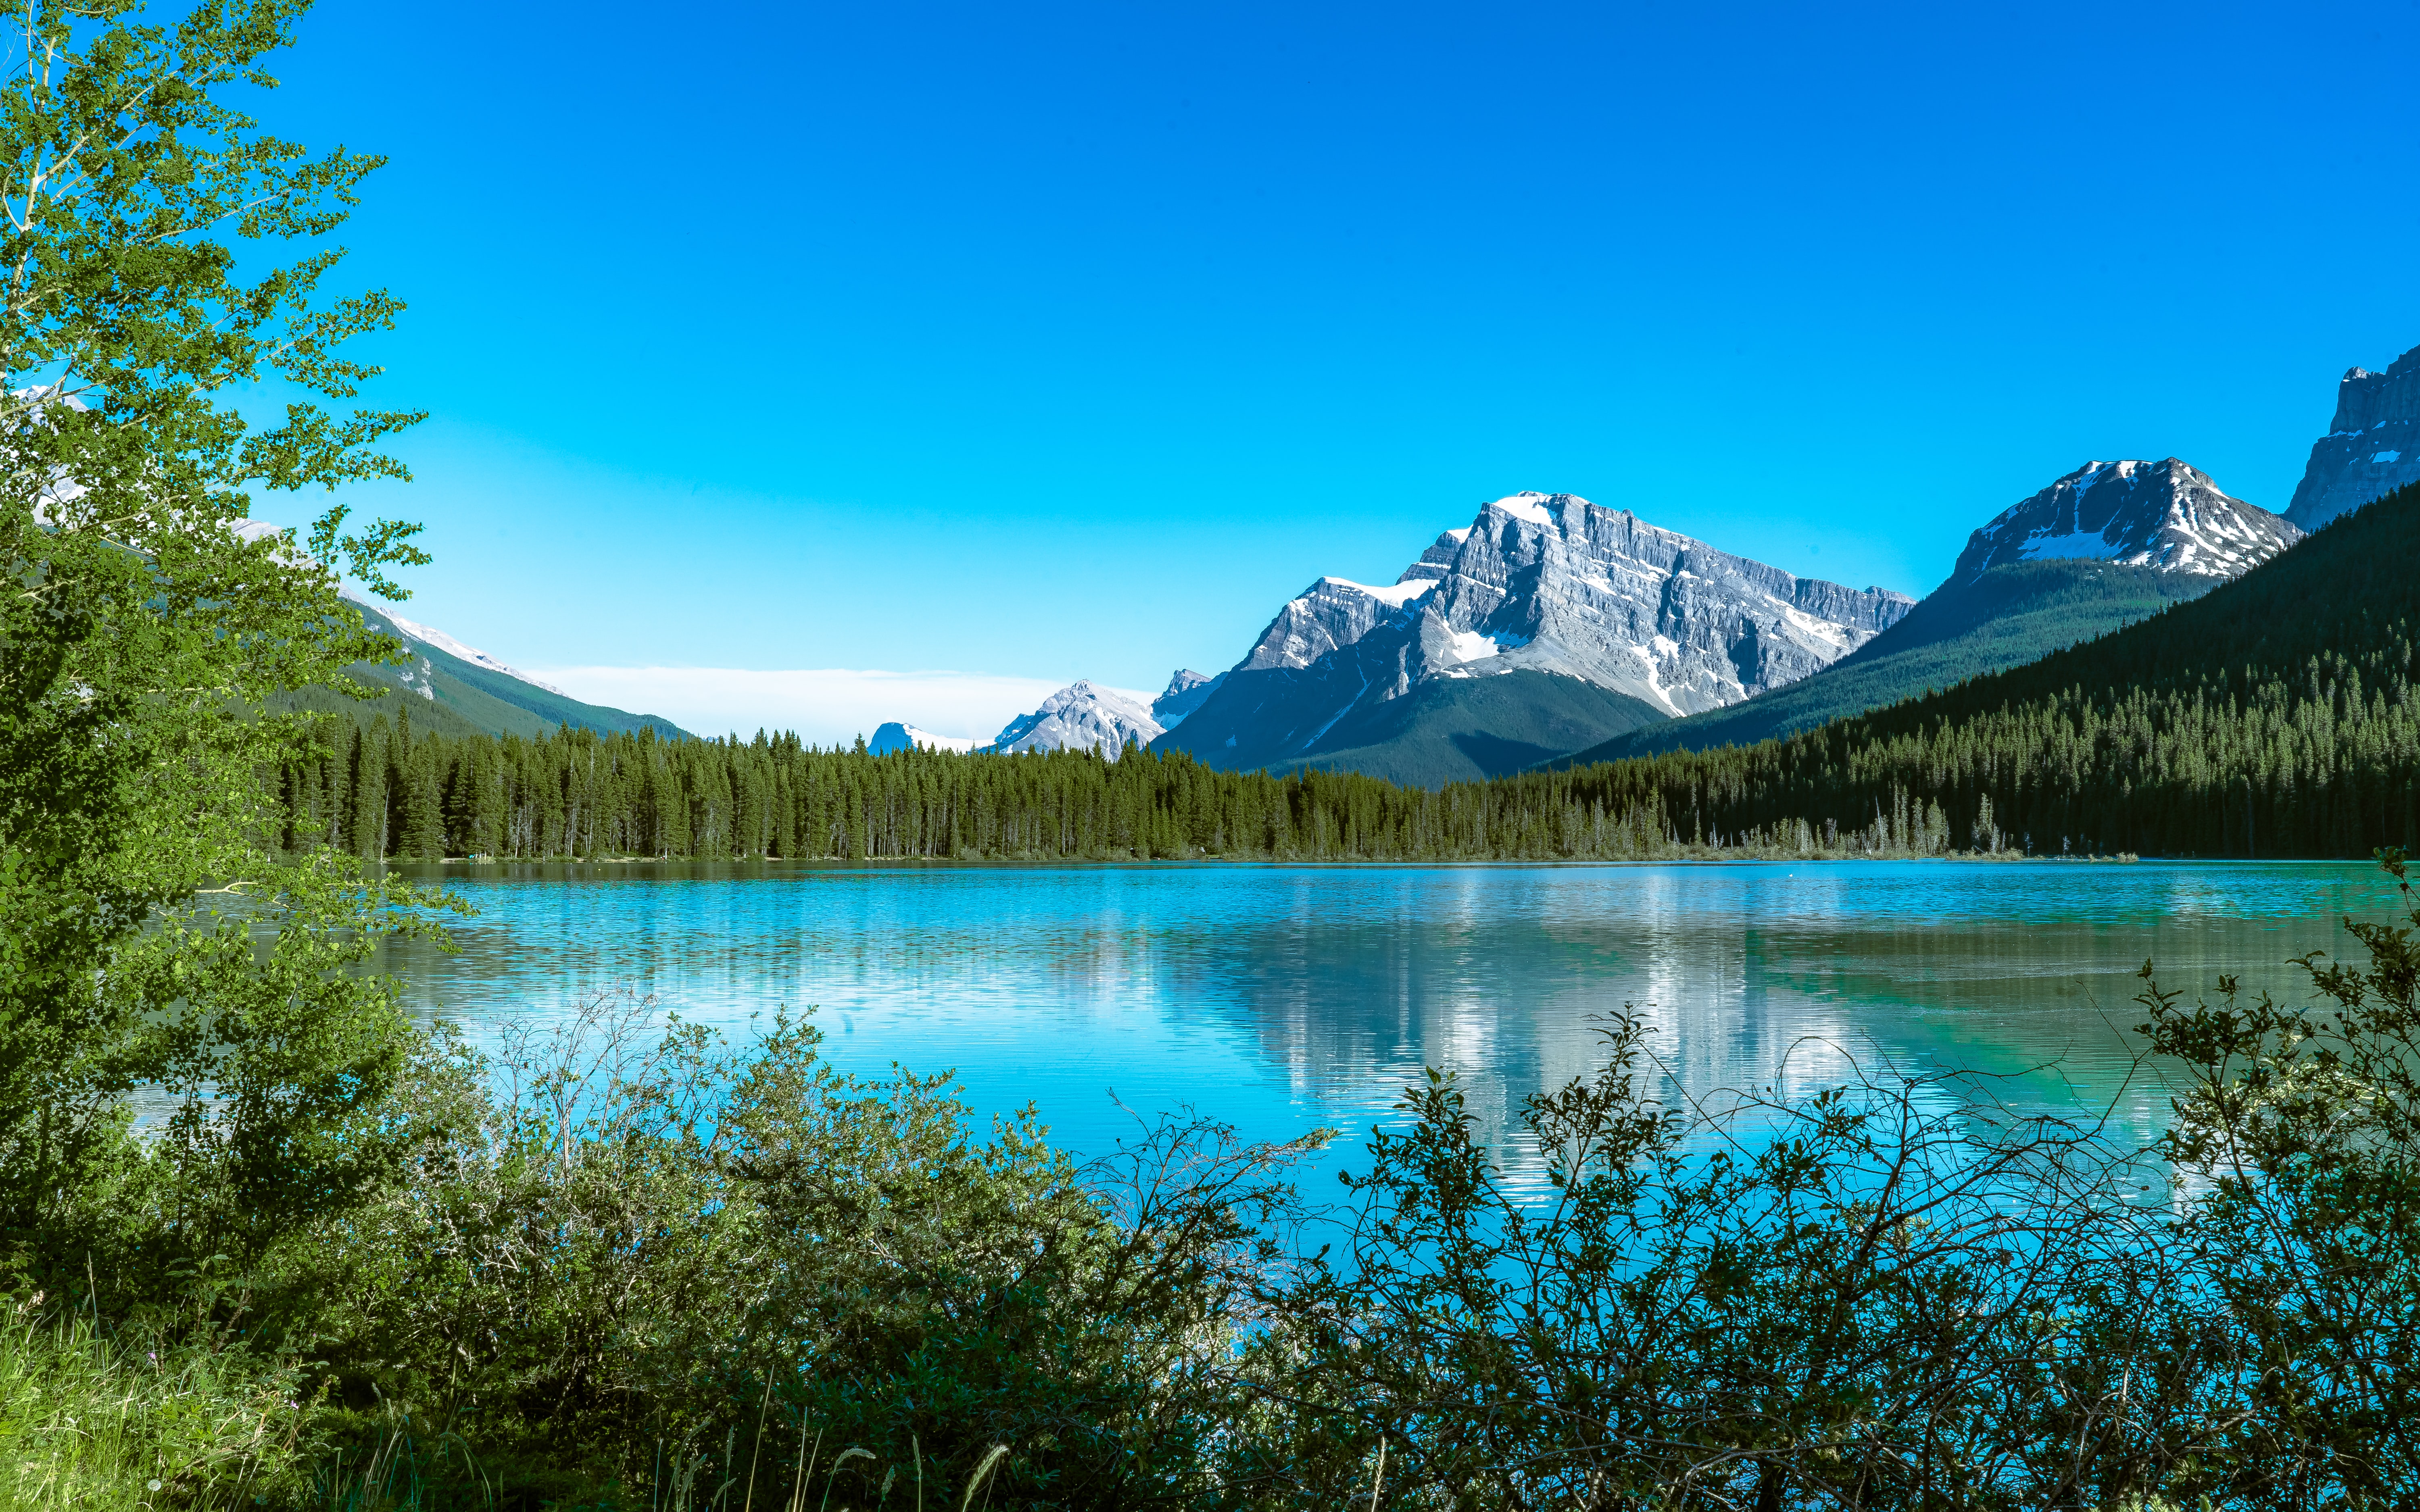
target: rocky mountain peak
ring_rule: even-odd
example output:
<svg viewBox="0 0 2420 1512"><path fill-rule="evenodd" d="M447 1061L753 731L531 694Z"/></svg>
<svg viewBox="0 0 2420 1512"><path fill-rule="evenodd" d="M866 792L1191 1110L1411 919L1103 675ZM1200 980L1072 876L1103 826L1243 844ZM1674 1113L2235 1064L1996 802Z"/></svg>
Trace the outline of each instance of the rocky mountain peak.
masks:
<svg viewBox="0 0 2420 1512"><path fill-rule="evenodd" d="M2303 537L2304 532L2285 518L2225 494L2207 474L2171 456L2156 463L2138 460L2091 461L2011 507L1972 534L1951 573L1952 583L1972 582L1993 565L2034 560L2102 560L2208 578L2230 578L2259 564Z"/></svg>
<svg viewBox="0 0 2420 1512"><path fill-rule="evenodd" d="M1418 651L1406 656L1405 677L1481 675L1528 669L1576 677L1678 715L1720 706L1809 674L1855 648L1902 616L1914 599L1790 575L1571 494L1523 491L1483 505L1437 590L1419 605Z"/></svg>
<svg viewBox="0 0 2420 1512"><path fill-rule="evenodd" d="M2315 530L2341 515L2420 479L2420 347L2401 355L2381 374L2355 365L2340 379L2335 413L2329 433L2314 443L2304 474L2286 511L2286 517L2305 531Z"/></svg>
<svg viewBox="0 0 2420 1512"><path fill-rule="evenodd" d="M1326 578L1291 602L1171 743L1222 764L1272 764L1316 758L1338 740L1361 739L1416 688L1432 706L1460 683L1514 673L1546 674L1588 685L1601 710L1619 705L1632 720L1718 707L1807 675L1855 649L1906 613L1911 597L1794 577L1570 494L1524 491L1482 503L1470 526L1442 532L1388 590Z"/></svg>
<svg viewBox="0 0 2420 1512"><path fill-rule="evenodd" d="M1373 586L1336 577L1323 577L1283 606L1234 671L1305 667L1341 647L1354 643L1404 605L1433 589L1443 569L1435 577L1414 577L1409 571L1393 585Z"/></svg>
<svg viewBox="0 0 2420 1512"><path fill-rule="evenodd" d="M1397 585L1441 580L1450 571L1454 556L1470 532L1469 527L1442 532L1435 541L1397 579Z"/></svg>
<svg viewBox="0 0 2420 1512"><path fill-rule="evenodd" d="M1167 687L1150 706L1150 714L1165 729L1173 729L1211 696L1225 680L1225 672L1213 676L1187 669L1179 669L1171 677Z"/></svg>
<svg viewBox="0 0 2420 1512"><path fill-rule="evenodd" d="M988 748L1007 752L1064 749L1090 749L1115 760L1128 744L1147 745L1166 730L1138 697L1081 679L1047 698L1037 710L1010 720Z"/></svg>

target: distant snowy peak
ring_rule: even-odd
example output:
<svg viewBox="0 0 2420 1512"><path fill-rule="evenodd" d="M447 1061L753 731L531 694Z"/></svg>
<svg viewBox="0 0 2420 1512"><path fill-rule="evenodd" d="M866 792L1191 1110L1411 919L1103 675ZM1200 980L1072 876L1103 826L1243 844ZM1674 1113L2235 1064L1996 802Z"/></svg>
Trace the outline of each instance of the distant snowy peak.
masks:
<svg viewBox="0 0 2420 1512"><path fill-rule="evenodd" d="M883 723L867 743L870 754L885 754L914 748L960 752L1020 752L1087 748L1115 759L1128 744L1146 745L1184 720L1224 683L1226 674L1212 676L1182 668L1172 675L1165 690L1146 703L1143 696L1081 680L1055 692L1035 710L1011 719L992 741L939 735L902 721Z"/></svg>
<svg viewBox="0 0 2420 1512"><path fill-rule="evenodd" d="M870 754L889 754L912 748L967 753L977 748L983 744L972 737L955 737L939 735L899 721L891 721L878 727L869 741L867 748Z"/></svg>
<svg viewBox="0 0 2420 1512"><path fill-rule="evenodd" d="M2329 434L2315 442L2304 477L2288 507L2286 517L2308 532L2394 490L2420 481L2420 347L2399 356L2382 374L2354 366L2340 380L2336 411Z"/></svg>
<svg viewBox="0 0 2420 1512"><path fill-rule="evenodd" d="M1187 669L1179 669L1172 676L1167 687L1150 706L1151 716L1165 729L1173 729L1197 709L1224 683L1226 674L1208 675Z"/></svg>
<svg viewBox="0 0 2420 1512"><path fill-rule="evenodd" d="M2283 517L2227 496L2206 474L2173 457L2155 463L2137 460L2092 461L2006 511L1974 534L1953 568L1952 582L1971 582L1991 567L2025 560L2100 560L2198 577L2231 578L2259 564L2303 537L2304 532Z"/></svg>
<svg viewBox="0 0 2420 1512"><path fill-rule="evenodd" d="M1008 752L1065 749L1090 749L1114 760L1129 743L1143 747L1166 732L1140 697L1081 680L1049 696L1035 712L1018 717L1003 728L989 748Z"/></svg>
<svg viewBox="0 0 2420 1512"><path fill-rule="evenodd" d="M566 698L564 690L509 666L490 655L467 644L443 632L402 617L387 606L373 604L348 586L339 591L343 597L378 614L407 639L434 647L459 659Z"/></svg>

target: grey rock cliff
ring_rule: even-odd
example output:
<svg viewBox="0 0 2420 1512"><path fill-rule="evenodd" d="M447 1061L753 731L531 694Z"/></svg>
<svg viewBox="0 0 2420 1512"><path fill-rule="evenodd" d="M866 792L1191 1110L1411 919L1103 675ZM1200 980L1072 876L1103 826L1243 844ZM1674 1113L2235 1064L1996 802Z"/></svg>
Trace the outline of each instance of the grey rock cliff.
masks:
<svg viewBox="0 0 2420 1512"><path fill-rule="evenodd" d="M2228 579L2259 564L2302 538L2305 532L2286 518L2227 496L2205 474L2172 456L2157 463L2135 460L2092 461L2013 506L1973 533L1949 575L1948 585L1969 584L1993 567L2021 561L2102 560L2213 579Z"/></svg>
<svg viewBox="0 0 2420 1512"><path fill-rule="evenodd" d="M2314 530L2396 489L2420 481L2420 347L2398 357L2383 373L2372 373L2355 366L2340 380L2336 411L2328 434L2314 443L2304 474L2284 516L2304 531Z"/></svg>

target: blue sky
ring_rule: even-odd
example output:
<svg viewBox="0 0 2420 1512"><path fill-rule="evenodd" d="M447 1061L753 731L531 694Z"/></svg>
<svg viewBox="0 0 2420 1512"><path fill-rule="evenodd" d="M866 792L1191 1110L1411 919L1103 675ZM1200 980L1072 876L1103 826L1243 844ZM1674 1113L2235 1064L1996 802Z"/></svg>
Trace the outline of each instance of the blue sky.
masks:
<svg viewBox="0 0 2420 1512"><path fill-rule="evenodd" d="M987 733L1041 687L1078 678L1156 689L1175 666L1228 666L1282 601L1324 572L1383 582L1481 501L1522 488L1566 489L1800 574L1927 592L1976 525L2088 458L2184 456L2241 498L2282 509L2349 364L2378 367L2420 341L2411 82L2420 6L1882 8L1117 5L646 8L321 0L262 116L291 136L389 154L348 235L352 275L410 301L374 396L434 414L403 446L418 481L360 491L356 505L425 520L434 554L404 612L583 692L711 728L787 725L830 740L893 713L951 733Z"/></svg>

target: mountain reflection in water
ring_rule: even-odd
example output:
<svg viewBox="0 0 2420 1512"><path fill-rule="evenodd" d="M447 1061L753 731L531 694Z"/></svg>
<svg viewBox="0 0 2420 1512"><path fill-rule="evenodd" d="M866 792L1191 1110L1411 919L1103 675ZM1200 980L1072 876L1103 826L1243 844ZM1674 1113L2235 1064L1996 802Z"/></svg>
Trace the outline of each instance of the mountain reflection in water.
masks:
<svg viewBox="0 0 2420 1512"><path fill-rule="evenodd" d="M2130 1084L2136 967L2153 957L2164 985L2206 990L2222 972L2286 993L2304 980L2290 958L2338 946L2340 914L2384 915L2392 895L2366 863L1943 862L1620 866L1160 866L844 868L762 864L453 865L407 869L455 887L482 911L456 930L458 956L406 946L389 953L415 1013L453 1018L478 1039L514 1016L557 1014L595 989L628 980L672 1011L744 1036L751 1014L814 1005L832 1059L849 1071L957 1069L978 1111L1036 1103L1060 1142L1083 1154L1104 1152L1144 1114L1187 1104L1262 1138L1341 1126L1348 1151L1429 1064L1460 1072L1488 1137L1501 1138L1524 1097L1591 1069L1599 1017L1634 1004L1657 1026L1658 1055L1690 1092L1780 1083L1799 1092L1838 1082L1858 1064L1992 1072L2021 1106L2069 1111L2110 1102L2133 1138L2155 1132L2169 1095L2154 1075Z"/></svg>

